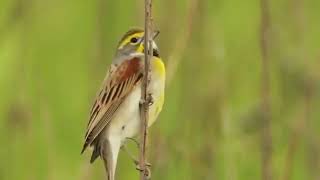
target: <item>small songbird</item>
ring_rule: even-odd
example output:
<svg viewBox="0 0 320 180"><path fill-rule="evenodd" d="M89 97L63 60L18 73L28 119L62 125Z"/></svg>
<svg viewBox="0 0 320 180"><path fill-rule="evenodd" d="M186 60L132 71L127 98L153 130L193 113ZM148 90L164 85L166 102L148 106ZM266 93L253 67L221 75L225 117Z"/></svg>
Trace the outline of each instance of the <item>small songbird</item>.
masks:
<svg viewBox="0 0 320 180"><path fill-rule="evenodd" d="M141 97L141 88L144 71L144 31L140 29L131 29L123 36L118 44L117 49L110 67L99 91L92 107L85 137L85 142L82 150L82 154L88 146L94 147L90 162L92 163L100 156L104 163L108 178L108 180L114 180L119 150L125 143L128 138L132 138L138 134L140 130L140 117L139 104ZM148 92L154 102L149 105L149 110L148 128L154 123L162 109L164 101L165 77L165 65L160 57L158 48L155 42L152 40L153 55L150 61L150 79L148 87ZM153 34L153 39L160 33L156 30Z"/></svg>

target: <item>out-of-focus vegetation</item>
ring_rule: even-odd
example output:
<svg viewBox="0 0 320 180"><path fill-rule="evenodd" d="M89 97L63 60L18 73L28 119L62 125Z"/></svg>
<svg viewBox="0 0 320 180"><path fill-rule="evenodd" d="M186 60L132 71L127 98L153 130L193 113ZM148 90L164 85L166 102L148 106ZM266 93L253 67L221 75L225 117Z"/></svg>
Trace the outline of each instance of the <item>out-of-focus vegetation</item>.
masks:
<svg viewBox="0 0 320 180"><path fill-rule="evenodd" d="M90 152L80 155L89 109L112 58L117 43L122 34L130 27L143 25L143 1L125 0L56 0L0 0L0 166L0 180L7 180L104 179L104 167L100 160L92 165L89 164ZM262 177L262 154L264 145L261 136L264 123L261 108L261 67L260 2L256 0L155 0L153 6L154 23L161 32L157 40L161 51L161 55L167 64L169 80L166 92L166 102L159 120L150 130L149 161L153 164L152 171L153 179L181 179L190 180L201 179L256 180ZM270 85L270 105L272 149L271 157L272 173L274 179L320 179L320 110L320 72L320 0L269 0L270 22L268 41L268 53ZM117 172L117 179L137 179L138 175L133 164L126 154L121 152ZM129 147L137 153L132 143Z"/></svg>

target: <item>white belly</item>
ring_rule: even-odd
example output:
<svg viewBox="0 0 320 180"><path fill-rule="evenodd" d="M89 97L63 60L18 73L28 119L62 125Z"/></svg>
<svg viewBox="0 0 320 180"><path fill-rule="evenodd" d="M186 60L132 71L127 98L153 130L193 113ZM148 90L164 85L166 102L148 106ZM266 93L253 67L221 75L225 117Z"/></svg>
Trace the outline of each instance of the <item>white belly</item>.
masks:
<svg viewBox="0 0 320 180"><path fill-rule="evenodd" d="M110 136L115 136L120 137L120 138L122 142L126 137L132 137L136 135L138 133L139 129L139 103L141 95L141 88L136 87L132 92L126 99L120 107L117 113L114 117L110 123L108 128L107 133Z"/></svg>
<svg viewBox="0 0 320 180"><path fill-rule="evenodd" d="M141 96L141 85L137 85L124 101L121 105L114 117L111 121L106 132L107 136L120 138L122 145L128 137L131 138L135 136L139 133L140 127L140 116L139 103ZM163 101L163 88L161 82L157 81L151 81L149 88L154 102L149 108L149 120L148 126L151 126L156 119L162 107L162 102L158 103L159 101Z"/></svg>

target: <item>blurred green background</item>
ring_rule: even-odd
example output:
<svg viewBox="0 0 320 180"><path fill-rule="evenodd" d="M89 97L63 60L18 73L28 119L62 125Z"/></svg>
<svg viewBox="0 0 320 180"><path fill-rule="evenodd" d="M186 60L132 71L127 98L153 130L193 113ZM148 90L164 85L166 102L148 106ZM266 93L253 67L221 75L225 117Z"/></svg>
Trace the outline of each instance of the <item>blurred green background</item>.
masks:
<svg viewBox="0 0 320 180"><path fill-rule="evenodd" d="M268 34L267 58L269 62L270 96L266 98L270 103L270 144L266 145L262 130L267 126L261 108L262 79L261 32L261 8L259 0L154 0L153 13L155 25L161 32L157 40L164 60L167 66L168 81L165 106L158 120L150 130L149 160L152 164L152 179L256 180L262 178L262 159L265 148L271 146L271 156L265 156L271 163L272 175L274 179L320 179L320 173L320 110L320 0L269 0L270 26L267 30ZM89 164L90 152L80 155L90 107L111 60L118 40L130 27L144 26L143 0L0 0L0 167L0 180L9 180L104 179L105 174L102 162L98 160L93 165ZM125 153L121 152L117 169L117 179L138 179L138 174L133 164ZM134 145L130 143L130 148L136 153Z"/></svg>

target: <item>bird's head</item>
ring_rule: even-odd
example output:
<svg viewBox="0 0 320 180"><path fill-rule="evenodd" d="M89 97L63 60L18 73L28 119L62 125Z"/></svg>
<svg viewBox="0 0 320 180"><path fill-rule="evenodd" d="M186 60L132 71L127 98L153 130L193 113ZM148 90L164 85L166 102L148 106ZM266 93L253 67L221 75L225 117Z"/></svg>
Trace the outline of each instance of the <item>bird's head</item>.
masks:
<svg viewBox="0 0 320 180"><path fill-rule="evenodd" d="M137 54L141 54L140 55L144 54L144 40L145 34L143 30L142 29L138 29L134 28L136 29L131 29L125 33L119 42L117 48L116 56L118 57L121 56L133 56ZM160 57L158 48L156 44L153 39L152 43L153 51L152 53L154 57ZM159 33L159 31L154 31L152 35L153 36L152 39L156 38L156 37Z"/></svg>

